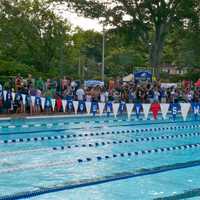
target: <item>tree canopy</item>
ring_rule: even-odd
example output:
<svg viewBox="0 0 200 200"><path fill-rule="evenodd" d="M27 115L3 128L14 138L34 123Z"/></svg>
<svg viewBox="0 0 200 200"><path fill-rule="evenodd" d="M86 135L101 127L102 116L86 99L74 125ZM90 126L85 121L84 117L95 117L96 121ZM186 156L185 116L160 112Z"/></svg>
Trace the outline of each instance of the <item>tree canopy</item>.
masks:
<svg viewBox="0 0 200 200"><path fill-rule="evenodd" d="M102 61L102 33L91 30L85 31L78 27L74 28L68 21L57 15L54 9L55 4L62 5L63 10L72 10L83 16L99 19L105 26L109 25L105 33L105 69L106 77L111 77L122 76L132 72L135 67L153 67L158 69L164 65L183 67L196 68L200 67L200 13L199 15L200 2L196 0L110 0L103 1L99 0L19 0L15 1L7 0L2 0L0 3L0 67L1 75L15 75L20 72L24 75L30 72L38 76L49 77L56 77L66 75L76 79L85 79L100 78Z"/></svg>
<svg viewBox="0 0 200 200"><path fill-rule="evenodd" d="M65 2L70 8L75 10L78 13L82 14L87 17L102 19L103 17L103 23L109 24L114 28L122 29L126 29L132 33L132 39L140 40L143 46L148 49L149 53L149 61L151 66L157 68L160 62L165 40L170 30L177 26L186 26L186 24L190 23L190 20L198 20L199 18L196 11L198 7L199 2L195 0L186 0L188 1L180 0L109 0L105 1L99 0L59 0L59 2Z"/></svg>

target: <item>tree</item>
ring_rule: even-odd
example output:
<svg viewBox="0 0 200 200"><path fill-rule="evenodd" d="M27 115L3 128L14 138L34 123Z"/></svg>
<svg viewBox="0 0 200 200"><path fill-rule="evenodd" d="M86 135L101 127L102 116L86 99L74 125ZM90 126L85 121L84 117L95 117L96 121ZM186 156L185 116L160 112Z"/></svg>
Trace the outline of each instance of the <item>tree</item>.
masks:
<svg viewBox="0 0 200 200"><path fill-rule="evenodd" d="M79 71L79 77L80 79L89 78L98 78L100 75L100 70L102 55L101 56L102 48L102 37L100 33L89 30L90 31L84 31L79 28L78 27L72 37L73 38L74 46L73 50L74 52L74 56L76 59L75 63L78 65Z"/></svg>
<svg viewBox="0 0 200 200"><path fill-rule="evenodd" d="M7 61L13 61L34 67L37 70L44 73L52 72L52 76L62 74L65 72L71 71L70 67L70 51L72 38L69 33L71 29L68 23L59 19L49 7L46 1L36 0L17 0L19 1L2 0L0 3L0 59Z"/></svg>
<svg viewBox="0 0 200 200"><path fill-rule="evenodd" d="M106 19L102 22L112 25L113 28L123 28L127 30L132 33L132 38L136 38L148 49L149 53L149 57L150 65L156 69L158 69L160 62L165 40L167 35L172 27L185 25L195 14L195 9L198 3L197 0L134 0L109 0L105 1L99 0L56 0L56 2L65 2L70 8L75 10L77 13L82 14L87 17L96 18L98 19L102 17Z"/></svg>

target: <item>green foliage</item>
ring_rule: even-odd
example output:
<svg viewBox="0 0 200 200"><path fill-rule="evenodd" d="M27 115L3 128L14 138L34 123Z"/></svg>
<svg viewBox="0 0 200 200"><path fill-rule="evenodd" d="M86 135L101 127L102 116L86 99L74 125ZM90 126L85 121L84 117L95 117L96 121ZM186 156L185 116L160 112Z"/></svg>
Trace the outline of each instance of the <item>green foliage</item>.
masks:
<svg viewBox="0 0 200 200"><path fill-rule="evenodd" d="M29 0L23 1L25 0L16 1L12 2L8 0L4 0L0 2L0 22L1 26L0 35L0 59L9 60L15 60L16 62L23 63L30 66L34 66L36 70L44 73L48 73L48 71L55 71L50 68L62 68L59 73L61 74L68 69L66 65L68 62L69 49L71 46L71 38L68 33L70 30L70 26L65 22L61 20L49 9L49 5L42 1L37 0L33 1Z"/></svg>
<svg viewBox="0 0 200 200"><path fill-rule="evenodd" d="M83 14L84 16L99 19L100 17L104 17L103 23L111 25L115 28L123 29L131 33L132 39L136 37L147 50L148 48L149 60L149 64L153 67L157 67L160 63L161 58L165 40L171 29L176 26L184 26L185 21L194 20L198 22L199 16L198 18L196 9L199 4L198 0L189 0L185 1L179 0L170 0L166 1L164 0L160 1L154 0L131 0L109 0L105 1L97 0L60 0L51 0L57 2L64 2L70 7L79 13Z"/></svg>
<svg viewBox="0 0 200 200"><path fill-rule="evenodd" d="M22 76L27 77L28 74L30 73L34 75L38 75L40 73L36 72L36 70L32 67L28 66L24 64L20 64L14 61L4 61L0 60L0 74L3 75L3 74L9 76L16 76L17 74L21 74Z"/></svg>
<svg viewBox="0 0 200 200"><path fill-rule="evenodd" d="M139 0L108 0L106 4L99 0L72 0L68 1L64 0L20 0L16 1L2 0L0 2L0 75L11 76L20 73L25 77L29 73L46 78L49 77L55 78L67 75L75 79L100 79L102 62L102 34L94 31L84 31L79 28L73 30L69 23L58 17L53 11L51 2L65 2L79 13L92 18L104 17L103 23L112 25L112 29L106 31L105 36L105 72L107 78L126 75L130 73L137 67L153 67L166 64L181 67L200 68L200 24L199 1L195 0L189 0L185 1L177 0L161 1ZM186 76L170 77L165 74L161 74L161 78L173 81L188 78L194 80L198 79L199 75L199 71L190 71Z"/></svg>

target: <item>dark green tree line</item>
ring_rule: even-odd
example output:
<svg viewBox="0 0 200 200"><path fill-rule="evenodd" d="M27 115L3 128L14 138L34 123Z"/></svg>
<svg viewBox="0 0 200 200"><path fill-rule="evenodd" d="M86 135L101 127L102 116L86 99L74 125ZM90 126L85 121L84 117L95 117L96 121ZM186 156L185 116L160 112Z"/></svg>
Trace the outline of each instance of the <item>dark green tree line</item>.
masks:
<svg viewBox="0 0 200 200"><path fill-rule="evenodd" d="M71 37L68 33L70 30L70 26L58 18L44 1L34 0L36 1L24 0L18 1L2 0L0 3L0 59L10 61L15 61L18 63L22 63L27 65L32 66L37 70L41 72L46 73L55 71L56 73L60 71L55 67L59 66L64 68L67 67L70 55L69 49L71 45ZM60 66L64 64L65 62L65 66Z"/></svg>
<svg viewBox="0 0 200 200"><path fill-rule="evenodd" d="M165 41L166 41L167 36L172 29L177 26L183 26L187 23L192 19L196 17L196 9L199 3L198 1L194 0L186 0L188 1L180 0L109 0L105 1L95 0L59 0L56 2L65 2L70 8L75 10L78 13L80 13L87 17L95 18L100 19L98 18L105 17L103 22L111 25L115 28L123 28L127 30L132 33L132 37L133 39L137 38L146 49L148 49L149 57L149 62L151 67L158 68L160 63Z"/></svg>

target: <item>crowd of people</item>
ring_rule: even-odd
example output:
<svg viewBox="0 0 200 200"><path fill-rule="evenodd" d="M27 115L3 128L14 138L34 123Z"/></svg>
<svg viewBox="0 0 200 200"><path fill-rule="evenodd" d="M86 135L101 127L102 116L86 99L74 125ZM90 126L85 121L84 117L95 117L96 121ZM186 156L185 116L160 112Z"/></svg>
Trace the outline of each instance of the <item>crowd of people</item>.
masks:
<svg viewBox="0 0 200 200"><path fill-rule="evenodd" d="M161 83L158 81L137 83L133 81L129 82L124 82L120 79L116 80L111 80L103 86L96 85L88 87L78 81L73 80L65 76L61 80L47 79L45 82L42 78L34 79L30 73L27 78L22 78L19 73L15 78L16 79L11 79L3 84L0 84L0 112L26 112L24 111L33 112L41 112L43 111L40 100L40 97L45 97L47 105L50 104L50 99L56 99L56 111L63 111L62 100L86 101L87 102L113 102L118 103L122 102L129 103L149 103L158 102L162 103L183 102L199 102L200 98L200 92L199 88L195 87L193 89L191 85L183 88L179 88L173 87L165 88L161 87ZM35 96L34 102L36 101L34 110L30 107L31 96ZM23 103L22 94L26 96L26 106L24 107ZM3 95L3 90L7 90L7 96ZM12 96L12 92L15 92L15 96L13 100ZM49 112L52 108L48 110Z"/></svg>

